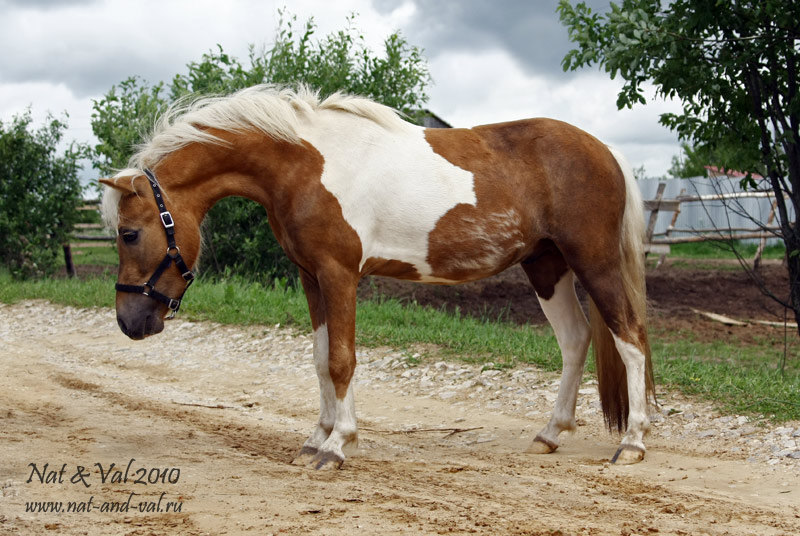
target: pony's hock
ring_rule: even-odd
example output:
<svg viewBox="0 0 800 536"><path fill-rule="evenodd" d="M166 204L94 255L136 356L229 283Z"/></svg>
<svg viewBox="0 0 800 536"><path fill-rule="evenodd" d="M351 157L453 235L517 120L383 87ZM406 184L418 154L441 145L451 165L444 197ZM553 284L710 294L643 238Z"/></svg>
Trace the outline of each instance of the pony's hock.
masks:
<svg viewBox="0 0 800 536"><path fill-rule="evenodd" d="M520 262L554 331L563 356L562 379L550 422L535 437L530 451L544 453L558 449L560 432L574 428L576 399L590 341L596 354L599 392L607 425L625 433L614 462L631 464L644 458L648 398L653 392L645 312L642 202L629 167L622 157L585 132L556 120L534 119L464 129L428 130L405 122L392 110L369 100L337 94L322 101L308 89L295 92L258 85L222 99L200 100L170 116L131 160L131 167L104 182L104 213L109 224L116 228L120 260L116 305L120 328L134 339L161 332L164 318L177 310L200 250L200 224L210 207L225 196L245 196L265 206L275 236L291 260L298 265L309 308L314 335L314 357L320 388L320 420L294 461L315 468L341 467L345 447L357 444L357 427L352 381L355 365L356 284L363 276L378 275L429 283L455 284L487 277ZM579 305L573 285L576 276L590 296L590 324Z"/></svg>

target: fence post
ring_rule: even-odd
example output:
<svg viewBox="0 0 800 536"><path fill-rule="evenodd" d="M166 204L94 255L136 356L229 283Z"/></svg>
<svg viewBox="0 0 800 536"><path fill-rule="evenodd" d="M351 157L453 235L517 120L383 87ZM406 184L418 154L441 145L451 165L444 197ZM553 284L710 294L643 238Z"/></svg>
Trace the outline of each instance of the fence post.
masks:
<svg viewBox="0 0 800 536"><path fill-rule="evenodd" d="M753 269L757 271L760 267L763 252L766 246L767 238L763 237L760 242L753 260ZM771 208L767 222L767 227L773 222L777 205L777 199L772 203Z"/></svg>
<svg viewBox="0 0 800 536"><path fill-rule="evenodd" d="M668 237L674 228L681 211L681 207L679 203L674 211L670 224L667 228L665 234L665 238ZM660 267L665 261L667 255L664 253L662 253L657 261L656 268ZM679 198L687 192L682 188L678 196Z"/></svg>
<svg viewBox="0 0 800 536"><path fill-rule="evenodd" d="M67 244L63 244L63 249L65 262L66 272L67 276L72 278L76 277L76 270L72 259L71 246L68 242Z"/></svg>
<svg viewBox="0 0 800 536"><path fill-rule="evenodd" d="M652 239L657 219L660 206L660 201L662 200L664 191L666 187L666 183L659 183L653 205L651 210L650 217L646 233L646 242L650 243Z"/></svg>

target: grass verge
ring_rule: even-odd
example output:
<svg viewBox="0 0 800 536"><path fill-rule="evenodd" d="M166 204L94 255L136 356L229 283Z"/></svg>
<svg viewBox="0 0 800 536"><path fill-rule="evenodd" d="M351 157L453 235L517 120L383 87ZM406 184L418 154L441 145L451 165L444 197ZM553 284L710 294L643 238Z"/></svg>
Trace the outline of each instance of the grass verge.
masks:
<svg viewBox="0 0 800 536"><path fill-rule="evenodd" d="M757 243L747 243L739 241L704 241L706 242L683 243L670 245L670 258L700 259L736 259L736 255L732 252L732 248L736 249L743 258L750 259L754 257L758 247ZM782 259L785 254L785 247L782 243L766 246L762 254L763 259Z"/></svg>
<svg viewBox="0 0 800 536"><path fill-rule="evenodd" d="M712 401L725 411L741 414L765 416L775 421L800 420L800 363L796 356L788 356L783 372L779 369L781 332L775 330L774 340L765 340L763 344L747 345L732 341L702 342L694 341L684 333L651 333L654 369L657 383L661 388L672 387L688 394Z"/></svg>
<svg viewBox="0 0 800 536"><path fill-rule="evenodd" d="M777 421L800 420L800 368L796 357L790 359L783 373L776 370L777 356L761 346L698 342L682 334L659 333L653 339L653 358L657 383L713 401L728 411L752 415L763 415ZM481 319L387 299L360 301L357 319L357 343L367 346L391 346L402 350L421 345L432 345L437 356L479 363L492 363L494 367L509 367L519 363L532 363L546 370L559 370L561 354L549 327L522 327L489 318ZM267 288L257 284L237 280L206 281L195 284L187 295L181 313L182 318L196 321L205 320L228 324L284 324L306 332L310 330L305 298L301 289L280 284ZM107 276L84 280L50 279L35 281L14 281L7 272L0 272L0 302L11 303L24 299L45 299L51 302L79 307L114 307L113 279ZM594 369L590 359L589 370Z"/></svg>

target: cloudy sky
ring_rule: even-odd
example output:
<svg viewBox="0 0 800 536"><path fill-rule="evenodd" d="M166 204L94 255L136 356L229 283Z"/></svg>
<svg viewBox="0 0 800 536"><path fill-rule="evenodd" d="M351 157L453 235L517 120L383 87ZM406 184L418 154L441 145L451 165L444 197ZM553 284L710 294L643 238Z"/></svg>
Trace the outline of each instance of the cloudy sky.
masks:
<svg viewBox="0 0 800 536"><path fill-rule="evenodd" d="M73 0L0 0L0 120L7 121L30 105L35 121L41 121L47 112L69 114L68 138L94 143L90 125L92 99L99 99L112 85L134 74L152 83L168 79L220 43L227 53L246 59L248 44L270 47L278 20L278 10L284 6L302 22L313 15L320 36L344 28L348 14L357 13L357 23L372 51L380 52L384 38L398 29L413 44L424 48L433 79L428 107L457 128L535 116L552 117L576 124L606 142L620 147L635 167L644 166L648 176L662 176L679 150L676 136L656 122L660 113L679 110L678 104L654 100L632 110L617 111L615 104L619 83L596 69L563 74L559 63L570 47L565 28L560 25L555 10L557 0ZM603 9L608 0L591 0L587 3Z"/></svg>

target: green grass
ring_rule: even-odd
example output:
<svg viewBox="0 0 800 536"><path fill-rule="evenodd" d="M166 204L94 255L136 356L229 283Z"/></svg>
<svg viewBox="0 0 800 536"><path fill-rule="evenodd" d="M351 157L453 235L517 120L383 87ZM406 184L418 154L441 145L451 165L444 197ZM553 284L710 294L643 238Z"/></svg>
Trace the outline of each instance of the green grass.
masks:
<svg viewBox="0 0 800 536"><path fill-rule="evenodd" d="M777 370L782 332L776 330L776 336L757 344L742 344L734 340L710 343L694 340L688 333L652 333L656 383L713 401L726 410L752 415L763 415L778 421L800 419L800 360L796 354L789 356L783 374ZM522 327L489 318L481 319L387 299L362 301L357 311L357 342L370 347L386 345L403 350L425 346L425 352L438 359L449 358L504 367L522 363L532 363L546 370L559 370L560 354L550 328ZM311 329L303 290L291 286L279 285L269 288L239 280L216 281L200 280L187 294L180 316L190 320L206 320L228 324L283 324L308 333ZM5 272L0 271L0 302L11 303L24 299L38 298L78 307L114 307L113 276L101 276L85 280L49 279L38 281L15 281ZM798 335L789 333L793 341Z"/></svg>
<svg viewBox="0 0 800 536"><path fill-rule="evenodd" d="M181 316L194 321L208 320L225 324L252 325L268 325L279 324L292 326L304 331L310 331L311 327L305 297L301 289L276 283L271 289L258 284L236 279L229 281L212 281L201 279L192 286L185 296L181 309Z"/></svg>
<svg viewBox="0 0 800 536"><path fill-rule="evenodd" d="M357 313L357 336L359 343L368 346L378 346L382 345L405 348L418 344L435 345L442 355L471 362L484 363L491 361L494 366L512 366L518 363L531 363L547 370L558 370L560 366L560 352L550 329L537 327L512 325L486 317L482 319L420 306L415 304L404 304L394 299L360 301Z"/></svg>
<svg viewBox="0 0 800 536"><path fill-rule="evenodd" d="M84 308L93 307L114 307L114 283L112 279L103 277L91 278L86 280L49 278L38 280L14 280L6 270L0 268L0 302L12 304L25 299L44 299L54 303Z"/></svg>
<svg viewBox="0 0 800 536"><path fill-rule="evenodd" d="M670 245L670 253L669 257L674 258L701 259L736 259L735 254L731 251L731 242L715 241L705 241L707 242L684 243ZM734 241L733 245L745 259L752 259L755 255L758 245L754 243L742 243L739 241ZM767 246L762 254L762 258L767 259L782 259L785 254L785 247L781 244Z"/></svg>
<svg viewBox="0 0 800 536"><path fill-rule="evenodd" d="M713 401L726 411L742 414L765 416L778 422L800 419L800 375L796 371L782 373L766 362L756 366L743 367L735 363L716 363L698 359L689 359L685 356L669 357L663 354L657 354L654 360L657 382L661 385L678 387L682 392Z"/></svg>
<svg viewBox="0 0 800 536"><path fill-rule="evenodd" d="M796 332L789 331L789 353L782 371L780 370L783 336L783 331L775 328L773 336L767 336L757 344L743 344L735 339L710 342L694 341L691 333L651 333L654 367L657 383L663 387L672 386L687 394L696 395L716 403L727 411L735 413L766 416L777 421L800 420L800 359Z"/></svg>
<svg viewBox="0 0 800 536"><path fill-rule="evenodd" d="M79 265L107 266L116 268L119 261L117 253L114 247L104 245L93 247L71 247L74 265Z"/></svg>

